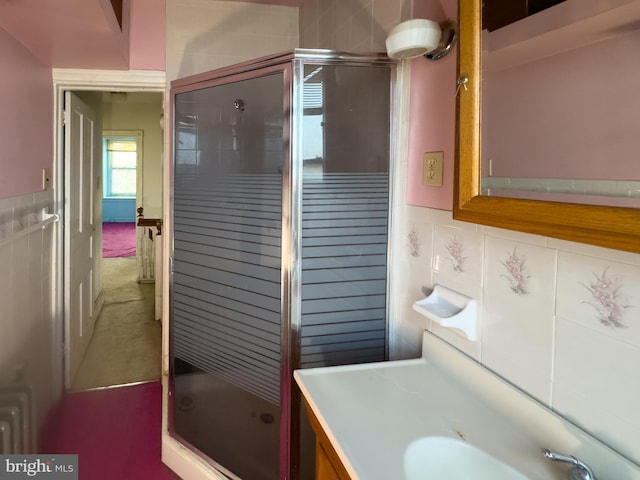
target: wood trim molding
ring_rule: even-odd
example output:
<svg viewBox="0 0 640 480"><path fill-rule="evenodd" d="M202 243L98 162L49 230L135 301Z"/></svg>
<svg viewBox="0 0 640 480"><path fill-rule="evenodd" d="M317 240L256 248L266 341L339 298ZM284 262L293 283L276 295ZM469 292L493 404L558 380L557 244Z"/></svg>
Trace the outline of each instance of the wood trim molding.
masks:
<svg viewBox="0 0 640 480"><path fill-rule="evenodd" d="M168 87L166 79L166 72L162 71L140 70L103 70L81 69L66 69L54 68L52 71L52 77L55 85L62 85L67 88L77 87L84 90L107 90L116 87L121 88L134 89L137 91L165 91Z"/></svg>

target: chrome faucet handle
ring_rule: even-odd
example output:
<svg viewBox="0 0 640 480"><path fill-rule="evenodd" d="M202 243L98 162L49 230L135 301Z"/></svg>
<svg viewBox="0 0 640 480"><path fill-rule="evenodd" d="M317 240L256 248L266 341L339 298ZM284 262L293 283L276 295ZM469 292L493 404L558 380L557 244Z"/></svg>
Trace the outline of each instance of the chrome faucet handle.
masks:
<svg viewBox="0 0 640 480"><path fill-rule="evenodd" d="M565 463L572 465L568 473L568 480L596 480L596 479L591 469L585 463L573 456L568 456L557 453L547 449L541 449L544 456L550 460Z"/></svg>

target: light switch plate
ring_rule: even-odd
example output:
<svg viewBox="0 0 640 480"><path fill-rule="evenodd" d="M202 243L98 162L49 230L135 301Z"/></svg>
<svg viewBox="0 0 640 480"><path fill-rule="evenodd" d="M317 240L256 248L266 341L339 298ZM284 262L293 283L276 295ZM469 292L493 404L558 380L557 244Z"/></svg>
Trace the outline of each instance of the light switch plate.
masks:
<svg viewBox="0 0 640 480"><path fill-rule="evenodd" d="M423 185L428 186L443 186L443 164L444 152L440 151L435 152L425 152L423 156Z"/></svg>

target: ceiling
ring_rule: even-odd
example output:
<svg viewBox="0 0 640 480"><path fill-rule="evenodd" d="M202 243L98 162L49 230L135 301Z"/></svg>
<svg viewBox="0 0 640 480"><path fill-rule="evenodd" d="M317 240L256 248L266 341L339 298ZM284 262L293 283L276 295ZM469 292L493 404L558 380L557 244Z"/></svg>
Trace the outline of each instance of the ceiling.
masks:
<svg viewBox="0 0 640 480"><path fill-rule="evenodd" d="M24 46L45 65L56 68L113 69L129 69L129 34L127 10L130 0L122 0L115 3L124 3L124 14L123 29L121 30L111 4L111 0L0 0L0 28L3 29ZM260 4L283 5L297 7L301 5L304 0L241 0Z"/></svg>
<svg viewBox="0 0 640 480"><path fill-rule="evenodd" d="M24 46L45 65L58 68L127 69L129 64L128 51L128 27L125 15L124 31L121 31L109 0L0 0L0 27Z"/></svg>

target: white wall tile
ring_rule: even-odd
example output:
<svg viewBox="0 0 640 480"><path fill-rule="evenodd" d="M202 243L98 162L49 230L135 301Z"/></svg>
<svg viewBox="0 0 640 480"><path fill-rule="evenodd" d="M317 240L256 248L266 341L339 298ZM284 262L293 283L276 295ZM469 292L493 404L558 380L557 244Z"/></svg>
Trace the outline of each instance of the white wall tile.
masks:
<svg viewBox="0 0 640 480"><path fill-rule="evenodd" d="M527 233L503 229L491 227L483 225L477 225L478 231L489 236L512 240L516 242L520 242L528 244L546 246L548 241L547 238L539 235L535 235Z"/></svg>
<svg viewBox="0 0 640 480"><path fill-rule="evenodd" d="M436 225L434 232L432 267L437 276L437 282L447 286L464 294L469 295L475 294L477 289L482 285L483 247L484 237L476 232L462 229L458 227L440 225Z"/></svg>
<svg viewBox="0 0 640 480"><path fill-rule="evenodd" d="M551 382L553 351L556 255L554 250L534 245L519 243L504 239L490 237L486 240L482 335L482 363L507 378L545 403L549 403L551 398Z"/></svg>
<svg viewBox="0 0 640 480"><path fill-rule="evenodd" d="M435 224L442 225L453 226L458 228L473 231L478 231L477 225L471 223L458 221L453 219L452 212L444 210L421 208L422 211L428 212L430 220Z"/></svg>
<svg viewBox="0 0 640 480"><path fill-rule="evenodd" d="M610 249L584 244L580 244L559 239L549 238L546 245L559 251L573 253L604 260L632 265L640 266L640 256L639 254Z"/></svg>
<svg viewBox="0 0 640 480"><path fill-rule="evenodd" d="M0 199L0 230L12 233L0 241L0 297L0 305L3 311L0 317L0 383L12 382L18 373L22 374L24 380L32 389L34 401L34 416L37 430L62 388L61 366L53 366L54 348L63 349L61 342L56 345L53 338L60 339L60 332L54 336L54 328L61 328L55 322L52 305L54 284L53 279L53 232L57 225L51 223L43 230L39 229L29 233L19 234L20 230L34 226L43 219L43 211L50 212L53 206L53 196L51 191Z"/></svg>
<svg viewBox="0 0 640 480"><path fill-rule="evenodd" d="M385 52L385 40L390 29L405 19L409 18L410 9L407 4L409 0L353 0L325 1L311 0L304 2L300 9L300 34L301 46L305 48L314 48L331 49L356 53Z"/></svg>
<svg viewBox="0 0 640 480"><path fill-rule="evenodd" d="M640 360L640 348L576 323L559 318L557 326L557 336L555 357L556 363L553 387L553 408L574 421L635 462L640 464L640 376L637 371Z"/></svg>
<svg viewBox="0 0 640 480"><path fill-rule="evenodd" d="M34 290L32 285L29 282L29 259L28 236L24 236L13 242L13 247L11 261L12 274L11 279L13 286L13 307L11 313L11 317L14 323L15 333L15 340L18 344L18 348L25 353L23 350L27 344L30 327L30 303L39 300L32 297L32 293L39 294L38 289Z"/></svg>
<svg viewBox="0 0 640 480"><path fill-rule="evenodd" d="M640 450L640 376L636 372L640 359L640 344L637 337L640 321L640 255L457 221L451 219L451 212L403 205L393 211L401 213L406 226L416 224L418 231L433 231L433 240L420 254L420 261L407 260L402 266L402 274L393 279L404 283L407 278L431 278L433 284L455 285L463 293L481 297L481 339L473 345L466 344L462 338L439 326L429 324L427 328L531 395L549 405L637 463ZM442 259L446 251L441 244L455 231L465 245L475 245L477 236L483 238L484 246L481 280L476 272L458 276L445 268ZM625 327L612 327L601 323L588 286L604 274L611 281L617 300L625 311L622 317ZM392 344L391 358L399 352L405 354L417 351L421 323L410 312L396 320L397 342ZM515 294L504 264L514 254L524 260L523 269L526 279L523 283L522 294ZM393 295L396 310L408 311L413 301L410 295ZM422 257L431 255L431 262ZM392 273L397 269L392 262Z"/></svg>
<svg viewBox="0 0 640 480"><path fill-rule="evenodd" d="M570 320L592 329L603 335L607 335L640 347L640 267L564 252L560 252L558 266L557 316Z"/></svg>
<svg viewBox="0 0 640 480"><path fill-rule="evenodd" d="M387 32L401 22L403 6L401 2L393 2L376 0L373 4L373 15L374 24L377 28Z"/></svg>
<svg viewBox="0 0 640 480"><path fill-rule="evenodd" d="M12 247L10 241L0 244L0 280L0 307L2 311L0 327L2 331L0 335L0 366L8 365L15 352L14 350L16 345L15 336L15 323L12 316L13 304L12 261L11 263Z"/></svg>
<svg viewBox="0 0 640 480"><path fill-rule="evenodd" d="M380 50L380 47L374 46L374 36L372 10L372 6L369 5L357 11L350 18L349 26L350 30L350 41L348 45L344 46L335 45L337 49L355 52L370 52L376 50Z"/></svg>
<svg viewBox="0 0 640 480"><path fill-rule="evenodd" d="M434 322L432 322L431 332L470 357L479 362L481 357L481 350L482 344L478 341L469 341L464 334L457 330L452 328L444 327ZM481 315L479 311L477 315Z"/></svg>
<svg viewBox="0 0 640 480"><path fill-rule="evenodd" d="M414 209L406 209L407 214L404 219L398 218L397 223L398 227L397 248L393 250L396 252L399 258L418 268L429 267L431 262L433 241L433 226L418 215L416 215Z"/></svg>
<svg viewBox="0 0 640 480"><path fill-rule="evenodd" d="M534 308L547 310L549 305L553 306L555 293L556 252L552 249L495 237L487 237L485 244L485 293L507 301L514 301L519 298L534 299L530 302Z"/></svg>
<svg viewBox="0 0 640 480"><path fill-rule="evenodd" d="M43 276L43 231L40 229L28 235L29 236L24 240L28 240L27 277L30 292L29 293L31 300L27 303L28 309L28 319L30 323L29 328L37 331L38 326L43 322L43 298L45 294L41 280Z"/></svg>
<svg viewBox="0 0 640 480"><path fill-rule="evenodd" d="M475 231L449 225L436 225L434 230L433 255L432 259L433 279L434 284L442 285L477 301L477 320L479 325L481 324L482 308L482 289L483 247L484 237ZM458 330L440 326L434 322L432 332L473 358L480 361L481 347L480 341L469 341L465 334ZM479 336L481 331L479 326Z"/></svg>
<svg viewBox="0 0 640 480"><path fill-rule="evenodd" d="M0 206L0 242L11 237L12 233L13 225L13 220L12 218L14 209L10 208L2 210Z"/></svg>
<svg viewBox="0 0 640 480"><path fill-rule="evenodd" d="M393 287L391 308L393 313L390 328L390 340L394 358L407 358L407 355L412 355L419 344L422 331L431 328L431 323L426 319L413 310L413 303L425 297L424 291L432 285L431 271L427 268L417 268L411 262L403 261L397 261L393 263L392 276ZM409 351L395 351L395 345L399 344L412 345Z"/></svg>
<svg viewBox="0 0 640 480"><path fill-rule="evenodd" d="M40 282L42 286L42 318L44 322L49 322L52 329L54 324L48 320L54 315L53 308L53 298L54 292L51 286L54 284L54 272L55 266L52 260L55 258L53 250L55 243L53 240L54 236L54 227L49 227L43 231L43 236L41 258L42 264Z"/></svg>
<svg viewBox="0 0 640 480"><path fill-rule="evenodd" d="M390 353L390 360L418 358L421 354L422 343L417 339L421 337L423 330L418 328L410 322L406 322L401 325L401 329L397 333L394 342L392 343L393 347Z"/></svg>
<svg viewBox="0 0 640 480"><path fill-rule="evenodd" d="M255 4L244 2L229 2L210 0L167 0L167 80L171 80L275 53L292 49L298 47L298 8L294 7Z"/></svg>

